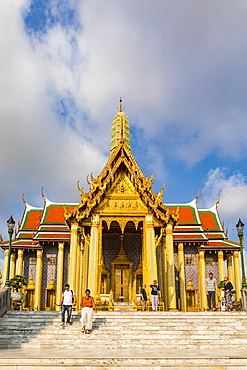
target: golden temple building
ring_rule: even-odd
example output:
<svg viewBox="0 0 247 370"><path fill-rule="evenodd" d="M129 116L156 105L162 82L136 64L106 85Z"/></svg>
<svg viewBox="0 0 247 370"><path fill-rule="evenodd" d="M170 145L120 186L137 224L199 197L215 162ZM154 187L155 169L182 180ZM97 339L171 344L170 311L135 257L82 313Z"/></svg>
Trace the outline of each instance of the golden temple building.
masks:
<svg viewBox="0 0 247 370"><path fill-rule="evenodd" d="M93 296L106 296L111 293L114 302L134 302L140 291L142 284L151 284L154 279L158 280L162 295L163 306L165 310L203 310L207 309L204 281L211 271L218 282L223 280L226 267L229 279L233 284L237 292L237 299L240 299L240 281L239 244L228 240L227 236L218 214L219 199L211 209L199 209L197 205L197 197L188 203L180 204L162 204L163 187L157 195L152 189L154 174L147 178L138 165L131 151L129 123L120 98L118 112L113 119L110 156L102 171L96 178L91 174L87 178L90 188L87 193L77 184L80 195L80 203L55 203L48 200L43 193L44 201L44 208L37 208L30 205L23 199L25 206L23 216L12 244L10 278L17 274L26 276L28 284L26 291L26 309L49 310L60 309L54 304L59 302L64 285L68 282L78 298L78 303L86 288L90 289ZM3 281L5 281L8 256L8 241L1 245L5 252Z"/></svg>

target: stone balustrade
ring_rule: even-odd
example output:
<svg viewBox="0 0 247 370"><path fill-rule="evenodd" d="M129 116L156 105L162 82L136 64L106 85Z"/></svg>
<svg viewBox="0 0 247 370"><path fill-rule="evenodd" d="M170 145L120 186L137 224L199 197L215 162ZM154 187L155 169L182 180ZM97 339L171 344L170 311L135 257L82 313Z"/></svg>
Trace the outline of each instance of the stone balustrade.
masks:
<svg viewBox="0 0 247 370"><path fill-rule="evenodd" d="M4 315L10 308L10 298L11 288L6 287L0 290L0 317Z"/></svg>

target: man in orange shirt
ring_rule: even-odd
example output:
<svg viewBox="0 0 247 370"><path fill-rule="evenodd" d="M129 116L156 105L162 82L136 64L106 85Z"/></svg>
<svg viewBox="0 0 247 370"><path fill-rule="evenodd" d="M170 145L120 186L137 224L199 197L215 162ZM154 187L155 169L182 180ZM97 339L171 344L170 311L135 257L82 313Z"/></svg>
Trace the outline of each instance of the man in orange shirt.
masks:
<svg viewBox="0 0 247 370"><path fill-rule="evenodd" d="M93 314L93 310L95 310L95 312L97 312L95 303L94 298L90 296L90 290L88 289L87 288L85 292L86 296L82 297L81 300L82 313L81 314L82 328L82 332L86 331L85 332L86 334L90 334L90 332L92 329Z"/></svg>

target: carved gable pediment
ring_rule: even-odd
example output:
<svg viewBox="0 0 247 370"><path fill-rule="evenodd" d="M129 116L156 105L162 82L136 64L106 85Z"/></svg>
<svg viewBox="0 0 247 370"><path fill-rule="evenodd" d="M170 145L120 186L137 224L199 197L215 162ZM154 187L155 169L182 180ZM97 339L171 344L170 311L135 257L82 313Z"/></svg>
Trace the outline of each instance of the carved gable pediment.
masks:
<svg viewBox="0 0 247 370"><path fill-rule="evenodd" d="M147 211L147 207L140 198L140 197L134 186L131 182L128 176L123 172L118 175L118 177L106 194L104 199L97 208L97 210L104 211L115 213L126 213L131 212L138 213L138 212L142 213Z"/></svg>
<svg viewBox="0 0 247 370"><path fill-rule="evenodd" d="M115 195L113 194L120 195L125 195L130 194L132 195L137 193L134 186L131 182L127 175L124 173L120 173L120 174L115 182L111 188L107 193L106 196L111 195Z"/></svg>

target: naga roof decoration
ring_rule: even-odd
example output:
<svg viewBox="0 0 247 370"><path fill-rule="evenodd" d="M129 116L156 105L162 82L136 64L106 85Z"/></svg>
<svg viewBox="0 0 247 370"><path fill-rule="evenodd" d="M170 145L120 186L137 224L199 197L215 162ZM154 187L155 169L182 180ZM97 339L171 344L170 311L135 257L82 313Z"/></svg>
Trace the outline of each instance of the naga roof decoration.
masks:
<svg viewBox="0 0 247 370"><path fill-rule="evenodd" d="M90 189L88 193L84 193L83 189L79 188L81 195L81 201L79 205L66 216L66 222L70 225L73 219L81 220L87 218L91 215L95 208L104 198L107 192L114 183L118 176L120 171L124 169L131 182L140 196L141 199L153 213L157 219L163 222L167 222L171 221L174 225L178 217L178 209L170 210L162 203L163 187L157 195L152 189L152 185L154 182L154 174L149 178L145 177L129 149L124 142L120 142L116 148L111 154L106 164L98 177L95 179L91 173L90 178L91 178Z"/></svg>

